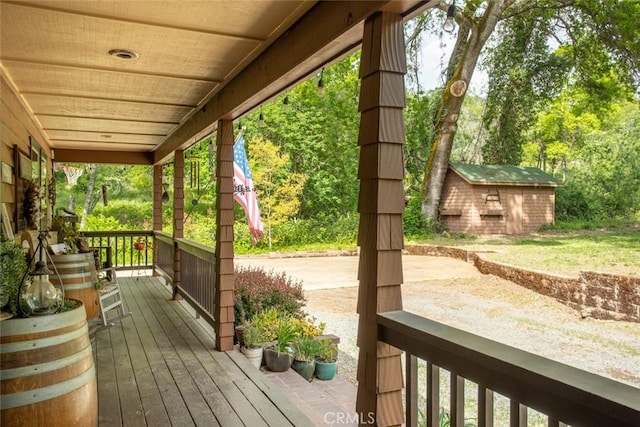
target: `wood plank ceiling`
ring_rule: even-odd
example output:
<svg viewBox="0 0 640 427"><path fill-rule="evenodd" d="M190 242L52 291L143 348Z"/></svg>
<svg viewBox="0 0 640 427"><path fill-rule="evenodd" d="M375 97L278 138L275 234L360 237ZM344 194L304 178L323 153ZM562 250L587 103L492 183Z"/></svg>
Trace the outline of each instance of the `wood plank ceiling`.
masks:
<svg viewBox="0 0 640 427"><path fill-rule="evenodd" d="M437 4L442 0L417 0L334 2L287 0L152 0L0 0L0 71L41 128L49 146L63 153L73 151L93 152L148 153L147 158L159 163L177 147L191 143L206 130L203 120L216 120L223 116L234 119L358 46L362 38L362 21L367 14L384 9L407 15ZM113 49L127 49L138 55L136 59L124 59L108 54ZM270 51L269 60L255 61ZM195 114L207 110L206 118ZM186 128L197 116L199 122Z"/></svg>
<svg viewBox="0 0 640 427"><path fill-rule="evenodd" d="M240 70L316 2L267 0L255 1L124 1L104 0L96 1L59 0L55 1L1 1L1 41L0 58L3 70L33 114L54 148L130 151L151 151ZM126 49L136 52L140 57L128 60L109 55L111 49Z"/></svg>

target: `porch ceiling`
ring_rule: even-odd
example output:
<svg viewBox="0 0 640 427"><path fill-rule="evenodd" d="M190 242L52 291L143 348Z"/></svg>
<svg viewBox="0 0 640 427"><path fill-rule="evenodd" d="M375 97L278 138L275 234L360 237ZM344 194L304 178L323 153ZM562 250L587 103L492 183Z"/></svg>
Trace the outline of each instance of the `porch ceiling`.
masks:
<svg viewBox="0 0 640 427"><path fill-rule="evenodd" d="M193 143L194 139L213 129L211 123L190 124L188 130L183 129L198 111L204 110L242 72L261 76L264 83L251 94L238 94L207 119L236 118L354 48L361 42L362 32L359 23L365 15L384 8L407 14L432 5L440 0L420 1L325 2L268 0L250 1L158 0L18 1L2 0L0 4L1 28L0 69L38 125L49 146L61 152L83 150L88 161L92 152L147 153L151 162L159 162L176 148ZM324 41L322 35L315 35L308 40L285 40L289 50L302 59L285 70L274 70L253 62L287 36L295 24L307 13L308 24L322 18L321 26L332 27L333 39ZM137 59L127 60L108 55L111 49L129 49L140 55ZM353 15L355 23L344 23ZM357 9L358 17L350 8ZM313 37L323 42L314 43Z"/></svg>

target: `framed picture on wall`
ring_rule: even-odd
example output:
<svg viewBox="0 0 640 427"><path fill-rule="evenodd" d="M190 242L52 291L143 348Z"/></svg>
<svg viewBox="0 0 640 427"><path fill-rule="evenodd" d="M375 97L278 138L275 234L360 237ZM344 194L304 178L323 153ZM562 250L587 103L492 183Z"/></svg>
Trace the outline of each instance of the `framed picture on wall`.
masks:
<svg viewBox="0 0 640 427"><path fill-rule="evenodd" d="M1 172L2 176L2 182L5 183L9 184L13 184L14 180L13 173L13 167L10 165L6 163L2 162L2 168Z"/></svg>
<svg viewBox="0 0 640 427"><path fill-rule="evenodd" d="M19 174L20 178L30 180L32 179L32 162L30 157L20 152L19 155Z"/></svg>

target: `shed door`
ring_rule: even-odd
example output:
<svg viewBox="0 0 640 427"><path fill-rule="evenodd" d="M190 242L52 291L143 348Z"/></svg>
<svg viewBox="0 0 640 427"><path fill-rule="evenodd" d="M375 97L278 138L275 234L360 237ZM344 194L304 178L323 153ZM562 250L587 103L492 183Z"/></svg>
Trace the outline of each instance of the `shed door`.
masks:
<svg viewBox="0 0 640 427"><path fill-rule="evenodd" d="M523 222L522 201L523 199L522 190L518 189L514 191L510 191L506 200L507 205L506 230L507 234L519 234L523 233Z"/></svg>

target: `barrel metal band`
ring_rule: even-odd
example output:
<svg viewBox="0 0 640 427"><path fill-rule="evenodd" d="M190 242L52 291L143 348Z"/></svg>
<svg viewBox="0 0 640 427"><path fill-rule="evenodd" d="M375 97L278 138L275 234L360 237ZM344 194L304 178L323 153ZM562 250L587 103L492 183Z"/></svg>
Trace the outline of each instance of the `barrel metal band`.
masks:
<svg viewBox="0 0 640 427"><path fill-rule="evenodd" d="M38 389L3 395L0 401L0 409L3 410L37 403L64 395L78 389L87 384L95 377L95 368L93 364L91 367L81 374L69 380L58 383Z"/></svg>
<svg viewBox="0 0 640 427"><path fill-rule="evenodd" d="M44 363L9 369L3 369L0 373L0 379L4 380L29 376L32 375L44 373L52 371L72 365L89 356L92 356L92 348L89 344L87 347L80 351L69 356Z"/></svg>
<svg viewBox="0 0 640 427"><path fill-rule="evenodd" d="M60 313L56 313L54 322L50 316L33 316L26 319L21 319L15 320L8 326L3 322L2 332L3 336L12 336L46 332L56 330L66 326L80 322L86 319L86 313L84 307L79 307L72 310Z"/></svg>
<svg viewBox="0 0 640 427"><path fill-rule="evenodd" d="M44 338L12 343L7 343L2 345L2 353L10 353L30 350L48 347L64 343L83 336L88 333L88 327L86 323L82 327L66 333Z"/></svg>

